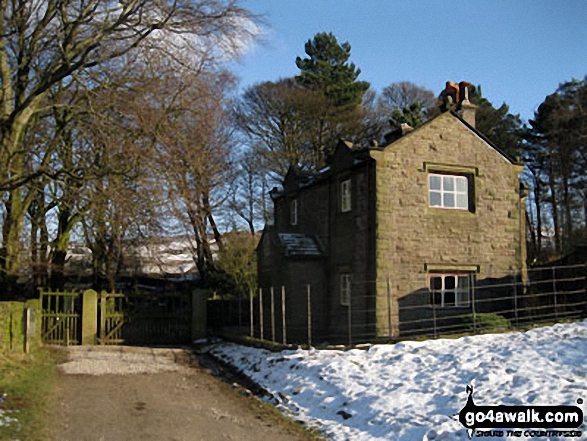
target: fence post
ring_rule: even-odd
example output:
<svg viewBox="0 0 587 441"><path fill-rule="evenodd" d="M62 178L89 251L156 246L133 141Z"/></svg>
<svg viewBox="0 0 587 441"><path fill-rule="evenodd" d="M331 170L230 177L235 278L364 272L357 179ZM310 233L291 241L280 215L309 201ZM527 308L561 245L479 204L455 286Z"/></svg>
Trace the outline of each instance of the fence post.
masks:
<svg viewBox="0 0 587 441"><path fill-rule="evenodd" d="M437 325L436 308L436 304L434 295L434 291L433 294L432 302L433 320L433 337L436 338L437 336Z"/></svg>
<svg viewBox="0 0 587 441"><path fill-rule="evenodd" d="M101 318L100 323L100 344L106 344L106 295L105 291L101 291L99 295L98 295L100 303Z"/></svg>
<svg viewBox="0 0 587 441"><path fill-rule="evenodd" d="M195 289L191 291L191 340L194 341L205 336L207 331L207 305L208 291L201 289Z"/></svg>
<svg viewBox="0 0 587 441"><path fill-rule="evenodd" d="M282 285L281 295L282 317L282 332L283 344L286 345L286 316L285 295L285 287L286 286Z"/></svg>
<svg viewBox="0 0 587 441"><path fill-rule="evenodd" d="M272 342L275 342L275 317L274 296L274 288L275 287L271 286L270 291L270 295L271 305L270 303L271 311L271 324Z"/></svg>
<svg viewBox="0 0 587 441"><path fill-rule="evenodd" d="M308 337L307 335L308 343L308 347L311 347L312 343L312 328L311 299L311 288L310 284L307 284L307 314L308 318L307 329Z"/></svg>
<svg viewBox="0 0 587 441"><path fill-rule="evenodd" d="M259 318L260 322L260 339L263 340L264 338L264 327L263 306L263 292L262 288L259 288L259 308L260 314Z"/></svg>
<svg viewBox="0 0 587 441"><path fill-rule="evenodd" d="M249 295L250 299L249 304L250 302L250 337L253 338L254 336L254 310L253 291L251 287L249 290Z"/></svg>
<svg viewBox="0 0 587 441"><path fill-rule="evenodd" d="M517 285L517 274L514 274L514 282L513 286L514 292L514 305L515 321L515 325L517 329L519 326L518 306Z"/></svg>
<svg viewBox="0 0 587 441"><path fill-rule="evenodd" d="M476 315L475 294L475 279L472 273L470 275L471 296L472 298L472 308L473 324L473 328L475 334L477 332Z"/></svg>
<svg viewBox="0 0 587 441"><path fill-rule="evenodd" d="M392 334L392 329L391 308L391 297L390 278L388 274L387 277L387 291L388 321L388 331L389 337L392 337L393 333Z"/></svg>
<svg viewBox="0 0 587 441"><path fill-rule="evenodd" d="M348 331L348 345L352 347L352 299L352 295L349 295L349 299L347 311Z"/></svg>
<svg viewBox="0 0 587 441"><path fill-rule="evenodd" d="M65 331L64 329L65 335L65 345L66 347L70 346L70 338L69 321L69 317L64 318L65 325L64 323L64 325Z"/></svg>
<svg viewBox="0 0 587 441"><path fill-rule="evenodd" d="M83 345L95 345L98 335L98 325L97 321L98 317L98 295L96 291L92 290L86 290L82 295L82 305L81 326L82 334L80 343ZM101 334L105 333L105 322L106 318L105 301L101 308L100 333Z"/></svg>
<svg viewBox="0 0 587 441"><path fill-rule="evenodd" d="M553 287L554 307L554 313L555 321L558 321L557 302L556 278L556 276L555 268L553 265L552 270L552 281Z"/></svg>

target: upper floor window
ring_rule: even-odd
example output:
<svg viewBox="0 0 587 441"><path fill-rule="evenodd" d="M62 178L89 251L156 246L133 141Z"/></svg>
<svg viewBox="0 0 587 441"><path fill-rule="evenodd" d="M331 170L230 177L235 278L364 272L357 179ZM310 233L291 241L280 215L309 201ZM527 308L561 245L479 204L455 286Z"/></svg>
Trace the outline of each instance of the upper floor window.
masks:
<svg viewBox="0 0 587 441"><path fill-rule="evenodd" d="M290 224L293 225L297 225L298 223L298 201L297 199L293 199L290 203Z"/></svg>
<svg viewBox="0 0 587 441"><path fill-rule="evenodd" d="M459 175L429 173L428 177L429 189L429 207L435 207L453 209L469 210L469 183L467 177Z"/></svg>
<svg viewBox="0 0 587 441"><path fill-rule="evenodd" d="M351 181L352 180L348 179L341 182L341 212L347 212L351 211Z"/></svg>
<svg viewBox="0 0 587 441"><path fill-rule="evenodd" d="M470 295L471 291L470 284L471 275L469 273L449 274L436 273L430 274L429 279L430 299L431 305L438 307L468 307L470 302Z"/></svg>

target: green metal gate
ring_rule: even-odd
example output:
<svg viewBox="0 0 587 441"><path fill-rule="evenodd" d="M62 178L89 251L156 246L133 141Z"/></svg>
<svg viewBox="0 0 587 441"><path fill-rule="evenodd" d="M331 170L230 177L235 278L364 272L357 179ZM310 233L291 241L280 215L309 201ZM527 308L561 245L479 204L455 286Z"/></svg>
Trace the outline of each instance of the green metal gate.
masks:
<svg viewBox="0 0 587 441"><path fill-rule="evenodd" d="M47 344L70 345L77 345L82 343L82 333L87 333L89 340L84 336L84 344L98 343L105 345L125 344L164 345L184 344L190 342L192 330L192 296L180 292L158 293L138 293L128 294L87 291L83 294L78 292L45 291L41 289L40 294L42 309L42 341Z"/></svg>
<svg viewBox="0 0 587 441"><path fill-rule="evenodd" d="M99 306L98 310L99 318L98 342L105 345L122 344L144 344L159 345L189 343L191 328L191 298L182 293L175 292L167 293L151 293L123 294L101 292L99 296Z"/></svg>
<svg viewBox="0 0 587 441"><path fill-rule="evenodd" d="M48 344L67 345L76 345L80 343L80 337L81 333L80 324L80 314L82 306L81 301L81 293L77 292L70 292L48 291L40 290L40 294L42 313L42 329L41 333L43 342Z"/></svg>

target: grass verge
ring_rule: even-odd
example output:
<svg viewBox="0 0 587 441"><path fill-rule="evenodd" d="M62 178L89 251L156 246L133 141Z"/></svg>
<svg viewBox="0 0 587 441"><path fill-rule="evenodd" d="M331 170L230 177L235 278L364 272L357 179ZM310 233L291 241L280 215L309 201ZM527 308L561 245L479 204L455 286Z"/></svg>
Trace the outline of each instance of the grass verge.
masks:
<svg viewBox="0 0 587 441"><path fill-rule="evenodd" d="M52 388L58 376L57 365L65 360L65 355L63 351L51 348L40 348L27 355L18 354L0 355L0 397L4 397L0 403L0 441L16 440L27 441L46 440L50 438L50 419L49 410Z"/></svg>

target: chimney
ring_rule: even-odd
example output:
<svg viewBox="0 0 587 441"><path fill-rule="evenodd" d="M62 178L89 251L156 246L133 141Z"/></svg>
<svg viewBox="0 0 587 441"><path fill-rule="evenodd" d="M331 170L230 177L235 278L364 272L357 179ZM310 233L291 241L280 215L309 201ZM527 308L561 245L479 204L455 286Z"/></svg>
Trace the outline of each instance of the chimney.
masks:
<svg viewBox="0 0 587 441"><path fill-rule="evenodd" d="M445 88L440 95L440 105L441 111L456 111L461 117L464 120L473 127L475 127L476 111L477 107L469 101L469 91L470 83L463 81L457 84L447 81Z"/></svg>
<svg viewBox="0 0 587 441"><path fill-rule="evenodd" d="M469 101L468 92L468 83L462 84L465 82L462 82L461 85L464 96L460 104L460 108L458 112L462 119L466 121L469 125L475 128L476 116L476 112L477 106L473 104Z"/></svg>
<svg viewBox="0 0 587 441"><path fill-rule="evenodd" d="M404 136L408 133L414 130L415 129L408 124L406 123L401 123L400 125L401 135Z"/></svg>

